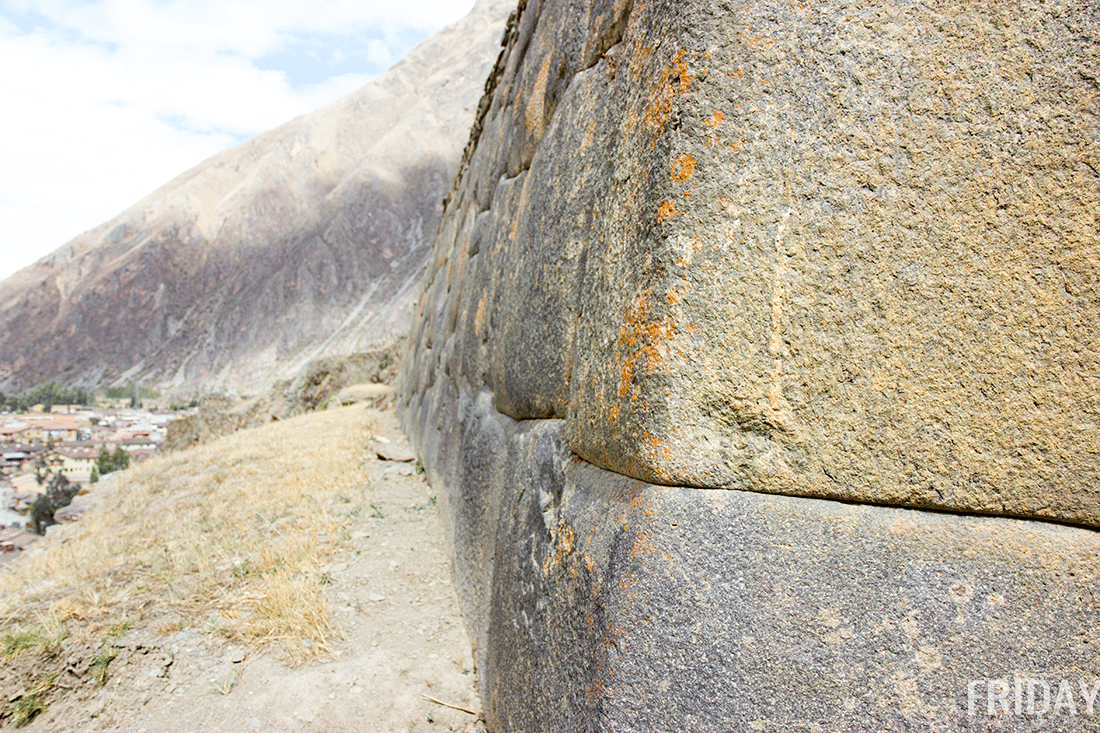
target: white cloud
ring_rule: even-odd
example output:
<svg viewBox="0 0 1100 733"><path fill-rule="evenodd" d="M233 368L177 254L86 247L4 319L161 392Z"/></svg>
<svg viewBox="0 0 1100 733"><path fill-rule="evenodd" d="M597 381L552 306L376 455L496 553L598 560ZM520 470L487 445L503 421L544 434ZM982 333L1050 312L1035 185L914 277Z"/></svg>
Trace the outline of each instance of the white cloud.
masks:
<svg viewBox="0 0 1100 733"><path fill-rule="evenodd" d="M4 163L0 168L0 279L53 250L81 232L111 218L171 178L222 149L332 101L366 83L423 38L467 13L473 0L413 0L409 2L355 0L245 2L241 0L97 0L93 2L0 0L0 100L6 114L0 115L0 138L6 141Z"/></svg>

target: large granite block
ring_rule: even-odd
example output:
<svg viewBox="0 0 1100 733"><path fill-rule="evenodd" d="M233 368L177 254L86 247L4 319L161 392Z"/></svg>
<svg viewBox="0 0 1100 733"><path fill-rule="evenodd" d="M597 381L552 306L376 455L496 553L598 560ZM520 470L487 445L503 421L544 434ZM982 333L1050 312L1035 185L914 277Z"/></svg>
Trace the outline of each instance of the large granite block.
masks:
<svg viewBox="0 0 1100 733"><path fill-rule="evenodd" d="M732 4L716 1L611 3L538 1L526 4L514 19L441 228L422 329L456 341L446 366L452 378L494 391L497 409L515 418L566 418L571 449L595 465L648 481L1057 520L1095 526L1100 522L1100 355L1093 336L1100 313L1100 184L1100 127L1095 70L1100 54L1100 25L1096 4L1077 0L1055 6L1012 2L965 8L947 3L800 4L777 0Z"/></svg>
<svg viewBox="0 0 1100 733"><path fill-rule="evenodd" d="M569 452L562 420L516 421L493 410L491 393L457 397L428 473L445 486L461 575L460 591L474 634L489 729L507 731L875 731L1100 730L1100 696L1090 716L1083 691L1100 682L1100 536L1090 530L1024 520L976 517L727 490L704 490L653 485L596 468ZM1025 680L1022 713L990 715L988 687ZM1072 684L1074 709L1053 707L1062 679ZM1029 715L1026 680L1035 680L1035 702ZM1052 695L1044 713L1040 681Z"/></svg>

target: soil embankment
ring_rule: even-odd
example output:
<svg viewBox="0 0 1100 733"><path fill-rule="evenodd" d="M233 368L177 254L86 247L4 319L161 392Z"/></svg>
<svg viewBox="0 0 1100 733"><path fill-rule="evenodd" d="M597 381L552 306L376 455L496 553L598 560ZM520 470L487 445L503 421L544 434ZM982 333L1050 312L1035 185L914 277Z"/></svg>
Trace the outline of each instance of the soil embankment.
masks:
<svg viewBox="0 0 1100 733"><path fill-rule="evenodd" d="M368 445L403 442L392 413L358 405L308 414L237 433L203 446L154 459L109 482L96 507L79 522L54 528L37 547L0 575L4 667L0 679L4 703L2 727L14 727L19 715L34 714L27 731L377 731L481 731L477 715L436 704L424 696L479 712L468 640L458 610L434 494L415 464L383 460Z"/></svg>

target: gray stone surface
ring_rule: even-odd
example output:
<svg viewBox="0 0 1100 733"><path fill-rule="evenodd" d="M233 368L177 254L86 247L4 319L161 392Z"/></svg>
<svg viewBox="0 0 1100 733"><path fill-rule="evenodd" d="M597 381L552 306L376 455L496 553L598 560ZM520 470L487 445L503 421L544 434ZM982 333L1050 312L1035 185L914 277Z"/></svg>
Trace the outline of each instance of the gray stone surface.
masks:
<svg viewBox="0 0 1100 733"><path fill-rule="evenodd" d="M953 731L1022 730L1083 731L1100 729L1100 701L1090 717L1078 685L1100 683L1100 538L1095 531L1017 519L977 517L746 492L658 486L596 468L569 452L561 420L516 421L493 410L491 393L443 398L442 429L421 421L432 483L445 486L461 593L476 645L483 702L491 731ZM990 719L985 682L973 688L977 715L969 716L971 681L1041 679L1056 692L1063 678L1073 684L1077 716L1064 708L1028 716L1025 692L1023 715ZM414 422L437 408L414 400L406 407L406 419Z"/></svg>
<svg viewBox="0 0 1100 733"><path fill-rule="evenodd" d="M1080 1L1054 7L1005 2L980 10L941 3L861 7L767 2L612 3L528 2L495 73L433 254L413 352L421 389L440 372L494 392L497 410L516 418L565 418L572 450L597 466L656 483L729 488L1001 515L1038 517L1095 526L1100 522L1100 356L1093 335L1100 313L1100 238L1098 234L1100 147L1095 71L1100 54L1100 20L1095 4Z"/></svg>
<svg viewBox="0 0 1100 733"><path fill-rule="evenodd" d="M987 680L1073 685L1075 709L1086 710L1079 685L1099 682L1100 358L1092 334L1100 315L1097 61L1100 57L1100 12L1095 4L804 3L782 2L531 0L514 16L437 235L399 385L405 428L447 505L459 591L477 647L482 695L491 729L505 731L1007 731L1100 729L1100 700L1090 716L1058 713L988 717Z"/></svg>

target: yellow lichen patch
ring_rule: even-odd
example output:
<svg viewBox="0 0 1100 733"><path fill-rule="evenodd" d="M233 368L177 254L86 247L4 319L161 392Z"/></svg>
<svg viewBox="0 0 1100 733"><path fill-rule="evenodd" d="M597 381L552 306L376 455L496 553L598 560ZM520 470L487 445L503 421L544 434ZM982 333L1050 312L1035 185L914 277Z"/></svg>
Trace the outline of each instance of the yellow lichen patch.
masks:
<svg viewBox="0 0 1100 733"><path fill-rule="evenodd" d="M596 123L593 119L587 127L579 149L580 152L584 152L590 147L594 140Z"/></svg>
<svg viewBox="0 0 1100 733"><path fill-rule="evenodd" d="M643 493L639 492L634 495L630 502L631 508L647 518L651 518L657 515L656 510Z"/></svg>
<svg viewBox="0 0 1100 733"><path fill-rule="evenodd" d="M657 364L665 359L677 328L675 320L670 313L660 320L654 320L652 312L653 288L646 288L629 303L623 316L616 355L616 364L620 372L619 399L632 391L631 403L636 404L641 390L636 383L631 391L633 379L639 364L647 371L654 371ZM685 282L681 289L671 288L665 292L665 299L671 307L679 301L689 285Z"/></svg>
<svg viewBox="0 0 1100 733"><path fill-rule="evenodd" d="M671 562L672 559L668 552L657 546L650 535L646 533L639 533L635 538L630 554L630 559L642 559L646 557L651 557L659 553L665 560Z"/></svg>
<svg viewBox="0 0 1100 733"><path fill-rule="evenodd" d="M689 153L683 153L672 163L672 176L675 181L683 181L690 177L694 172L695 160Z"/></svg>
<svg viewBox="0 0 1100 733"><path fill-rule="evenodd" d="M703 144L708 145L713 144L718 145L719 143L717 129L719 124L725 119L725 114L719 111L715 111L712 115L702 120L703 124L712 129Z"/></svg>
<svg viewBox="0 0 1100 733"><path fill-rule="evenodd" d="M475 328L477 333L482 334L487 303L485 297L482 297L478 303L475 319Z"/></svg>
<svg viewBox="0 0 1100 733"><path fill-rule="evenodd" d="M673 449L667 442L643 429L643 443L644 451L652 471L659 480L666 480L670 477L665 467L671 463L675 457Z"/></svg>
<svg viewBox="0 0 1100 733"><path fill-rule="evenodd" d="M553 569L561 564L568 555L572 552L575 536L573 529L566 524L563 520L559 520L558 524L550 528L553 550L543 559L542 570L544 576L548 576Z"/></svg>
<svg viewBox="0 0 1100 733"><path fill-rule="evenodd" d="M754 35L750 27L748 34L743 31L738 33L738 38L747 46L751 48L768 48L774 43L774 39L772 39L761 36Z"/></svg>
<svg viewBox="0 0 1100 733"><path fill-rule="evenodd" d="M686 92L693 77L688 74L688 66L684 57L687 52L683 49L679 49L674 56L672 65L662 70L660 80L651 95L643 115L643 120L651 129L652 140L651 147L655 147L656 141L663 130L666 122L671 112L673 98Z"/></svg>
<svg viewBox="0 0 1100 733"><path fill-rule="evenodd" d="M551 55L548 54L537 77L525 110L525 121L528 134L536 138L540 138L545 129L545 104L546 86L550 69Z"/></svg>
<svg viewBox="0 0 1100 733"><path fill-rule="evenodd" d="M656 215L658 223L662 222L666 219L674 218L676 216L677 212L673 203L667 200L663 200L658 207Z"/></svg>
<svg viewBox="0 0 1100 733"><path fill-rule="evenodd" d="M653 52L653 47L645 44L639 41L635 45L633 53L630 62L630 69L635 81L640 81L645 69L649 62Z"/></svg>

